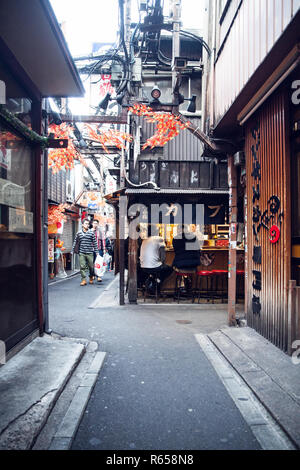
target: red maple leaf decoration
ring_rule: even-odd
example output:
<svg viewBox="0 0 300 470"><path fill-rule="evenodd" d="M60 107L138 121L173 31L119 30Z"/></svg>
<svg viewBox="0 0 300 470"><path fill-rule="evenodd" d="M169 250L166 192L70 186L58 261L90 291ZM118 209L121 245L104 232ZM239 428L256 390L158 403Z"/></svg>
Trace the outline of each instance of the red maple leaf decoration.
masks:
<svg viewBox="0 0 300 470"><path fill-rule="evenodd" d="M58 206L54 205L49 205L48 208L48 224L52 225L54 224L61 223L62 220L66 220L65 211L66 206L67 208L67 204L59 204Z"/></svg>
<svg viewBox="0 0 300 470"><path fill-rule="evenodd" d="M86 124L85 127L87 132L90 139L94 141L99 142L106 153L109 153L107 146L113 146L119 149L125 149L125 142L132 142L132 137L130 134L113 129L105 130L100 130L90 125Z"/></svg>
<svg viewBox="0 0 300 470"><path fill-rule="evenodd" d="M62 139L68 139L68 147L60 149L53 149L49 151L48 156L48 167L51 168L53 173L57 173L59 171L63 168L68 169L74 168L74 160L79 160L84 166L85 163L80 153L76 148L71 137L73 129L72 126L65 123L61 123L63 124L57 125L53 124L49 126L49 133L54 134L55 138Z"/></svg>
<svg viewBox="0 0 300 470"><path fill-rule="evenodd" d="M176 116L173 114L162 112L155 112L149 107L143 104L135 104L134 106L129 108L129 111L139 116L144 116L148 122L156 123L156 130L155 134L146 141L142 148L143 150L148 147L153 148L159 146L163 146L179 134L181 130L188 128L191 124L189 122L183 123L180 120L179 116Z"/></svg>

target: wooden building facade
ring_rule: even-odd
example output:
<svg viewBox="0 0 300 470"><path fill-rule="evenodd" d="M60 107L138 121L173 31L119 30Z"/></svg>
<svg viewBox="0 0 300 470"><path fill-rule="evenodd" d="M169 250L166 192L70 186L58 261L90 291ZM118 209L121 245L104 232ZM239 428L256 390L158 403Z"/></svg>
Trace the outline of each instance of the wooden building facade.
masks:
<svg viewBox="0 0 300 470"><path fill-rule="evenodd" d="M215 61L208 82L208 93L206 116L210 123L211 131L218 138L231 139L240 151L244 152L246 177L245 206L246 240L245 297L245 309L248 325L253 328L284 351L291 353L294 341L300 337L299 266L299 202L300 197L299 176L299 77L299 34L298 29L300 20L299 1L263 0L234 0L225 2L211 2L217 40ZM229 73L225 74L229 64Z"/></svg>
<svg viewBox="0 0 300 470"><path fill-rule="evenodd" d="M5 343L6 353L12 354L35 336L44 332L46 322L48 277L44 271L47 261L47 187L47 140L44 134L44 121L42 117L43 99L50 96L82 96L84 90L49 2L45 0L33 0L29 2L10 1L0 0L0 75L1 93L0 116L0 252L0 340Z"/></svg>

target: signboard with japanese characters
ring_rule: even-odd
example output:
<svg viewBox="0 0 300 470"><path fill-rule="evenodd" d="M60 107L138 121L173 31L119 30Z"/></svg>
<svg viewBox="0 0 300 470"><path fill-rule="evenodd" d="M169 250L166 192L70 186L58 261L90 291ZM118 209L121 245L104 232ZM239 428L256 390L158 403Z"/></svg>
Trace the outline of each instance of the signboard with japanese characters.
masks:
<svg viewBox="0 0 300 470"><path fill-rule="evenodd" d="M20 208L25 208L25 188L10 181L9 180L0 178L0 204L13 207Z"/></svg>
<svg viewBox="0 0 300 470"><path fill-rule="evenodd" d="M48 262L50 263L54 263L54 239L48 239Z"/></svg>
<svg viewBox="0 0 300 470"><path fill-rule="evenodd" d="M17 209L9 207L9 227L8 231L10 232L29 233L33 233L33 213L21 209Z"/></svg>
<svg viewBox="0 0 300 470"><path fill-rule="evenodd" d="M252 308L253 314L261 315L261 308L260 295L262 288L262 275L261 271L262 259L262 244L261 229L269 231L269 243L274 244L279 241L281 233L281 225L283 221L283 212L280 211L281 205L279 197L275 195L271 195L267 202L267 207L261 207L261 192L262 170L260 160L260 149L261 145L260 128L258 121L252 131L252 137L254 141L251 147L252 163L252 170L251 177L253 178L252 193L253 212L252 215L252 228L254 239L254 243L252 257L255 267L252 272L253 277L252 288L253 286Z"/></svg>

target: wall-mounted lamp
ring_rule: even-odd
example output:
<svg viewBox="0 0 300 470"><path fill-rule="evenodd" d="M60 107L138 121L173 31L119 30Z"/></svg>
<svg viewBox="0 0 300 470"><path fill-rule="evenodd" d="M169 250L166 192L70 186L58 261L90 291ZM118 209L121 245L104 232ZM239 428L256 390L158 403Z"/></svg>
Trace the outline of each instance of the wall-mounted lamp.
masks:
<svg viewBox="0 0 300 470"><path fill-rule="evenodd" d="M104 98L100 102L97 107L97 111L96 114L98 113L100 109L104 109L102 110L106 111L110 100L111 100L111 94L109 93L107 93Z"/></svg>
<svg viewBox="0 0 300 470"><path fill-rule="evenodd" d="M187 109L187 112L194 113L196 112L196 101L197 97L196 95L192 95L192 98L188 99L185 100L190 101L190 103Z"/></svg>
<svg viewBox="0 0 300 470"><path fill-rule="evenodd" d="M161 95L161 90L156 86L155 85L152 89L151 93L152 99L153 97L154 102L158 102Z"/></svg>
<svg viewBox="0 0 300 470"><path fill-rule="evenodd" d="M196 101L197 97L196 95L192 95L192 98L184 98L184 96L180 93L178 93L178 105L182 104L185 101L190 101L190 103L187 109L187 111L191 113L195 113L196 111Z"/></svg>

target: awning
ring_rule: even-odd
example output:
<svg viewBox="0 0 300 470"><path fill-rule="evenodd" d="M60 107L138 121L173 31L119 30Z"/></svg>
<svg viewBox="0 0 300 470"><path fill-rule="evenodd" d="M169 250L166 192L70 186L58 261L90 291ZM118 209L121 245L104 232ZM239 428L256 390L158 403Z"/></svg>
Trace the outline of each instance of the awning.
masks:
<svg viewBox="0 0 300 470"><path fill-rule="evenodd" d="M54 96L62 97L71 96L83 96L84 88L55 15L48 0L0 0L0 38L10 50L43 97Z"/></svg>

